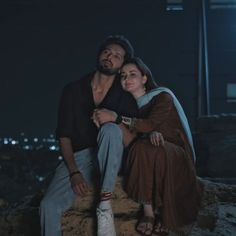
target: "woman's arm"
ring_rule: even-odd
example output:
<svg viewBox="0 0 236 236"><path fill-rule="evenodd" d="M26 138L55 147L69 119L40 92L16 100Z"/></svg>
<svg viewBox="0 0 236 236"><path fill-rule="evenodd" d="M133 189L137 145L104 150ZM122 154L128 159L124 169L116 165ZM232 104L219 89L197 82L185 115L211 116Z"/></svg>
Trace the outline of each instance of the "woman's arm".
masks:
<svg viewBox="0 0 236 236"><path fill-rule="evenodd" d="M165 92L162 93L156 96L150 101L152 105L150 113L147 118L140 119L127 117L124 116L118 117L116 113L112 111L110 111L106 109L100 109L95 111L93 115L93 120L99 123L100 125L107 122L116 122L117 119L121 118L121 122L126 125L133 131L139 133L149 133L153 131L158 131L161 124L167 119L171 109L173 105L173 101L172 96Z"/></svg>
<svg viewBox="0 0 236 236"><path fill-rule="evenodd" d="M151 108L151 110L147 118L140 119L134 118L122 117L122 122L130 127L131 130L140 133L149 133L153 131L158 131L160 127L161 124L167 119L168 119L169 114L173 106L173 100L171 96L167 93L164 92L154 97L150 102L152 103Z"/></svg>

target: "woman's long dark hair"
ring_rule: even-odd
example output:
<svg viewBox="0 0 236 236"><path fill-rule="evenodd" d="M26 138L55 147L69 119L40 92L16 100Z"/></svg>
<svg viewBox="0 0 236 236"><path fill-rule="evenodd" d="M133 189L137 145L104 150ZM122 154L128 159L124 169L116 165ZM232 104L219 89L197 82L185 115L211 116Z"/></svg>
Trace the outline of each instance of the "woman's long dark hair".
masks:
<svg viewBox="0 0 236 236"><path fill-rule="evenodd" d="M131 59L126 60L122 66L122 67L128 64L132 64L136 65L139 71L141 72L142 76L146 76L147 77L147 81L144 86L145 86L147 92L157 87L158 87L154 79L150 70L147 66L140 58L136 57L129 58Z"/></svg>

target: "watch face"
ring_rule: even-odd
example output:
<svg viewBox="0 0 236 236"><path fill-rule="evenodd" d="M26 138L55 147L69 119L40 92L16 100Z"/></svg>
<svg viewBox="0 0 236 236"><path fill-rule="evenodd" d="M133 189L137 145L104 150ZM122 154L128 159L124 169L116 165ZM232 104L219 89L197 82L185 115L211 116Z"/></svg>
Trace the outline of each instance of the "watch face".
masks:
<svg viewBox="0 0 236 236"><path fill-rule="evenodd" d="M125 117L123 117L123 121L127 123L130 123L131 122L131 118Z"/></svg>
<svg viewBox="0 0 236 236"><path fill-rule="evenodd" d="M131 126L132 119L128 117L122 117L122 123L123 123L129 126L130 124Z"/></svg>

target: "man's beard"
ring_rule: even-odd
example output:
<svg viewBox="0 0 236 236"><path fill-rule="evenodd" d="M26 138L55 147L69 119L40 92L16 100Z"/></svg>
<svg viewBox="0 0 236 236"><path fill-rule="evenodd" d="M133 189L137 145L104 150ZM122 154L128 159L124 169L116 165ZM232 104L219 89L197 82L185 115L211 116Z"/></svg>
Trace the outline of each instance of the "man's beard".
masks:
<svg viewBox="0 0 236 236"><path fill-rule="evenodd" d="M115 69L107 68L103 65L100 64L102 63L97 63L97 70L101 73L105 75L114 75L118 74L119 70L118 68Z"/></svg>

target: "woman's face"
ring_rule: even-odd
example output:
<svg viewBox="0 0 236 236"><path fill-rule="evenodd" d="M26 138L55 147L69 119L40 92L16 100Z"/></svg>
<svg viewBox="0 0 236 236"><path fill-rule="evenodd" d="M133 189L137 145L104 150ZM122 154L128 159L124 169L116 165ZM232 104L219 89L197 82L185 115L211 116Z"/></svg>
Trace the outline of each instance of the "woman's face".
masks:
<svg viewBox="0 0 236 236"><path fill-rule="evenodd" d="M134 95L143 95L144 91L145 93L144 84L146 83L147 79L147 77L142 75L141 71L139 70L135 64L127 64L121 68L121 83L124 90L129 92L133 94Z"/></svg>

